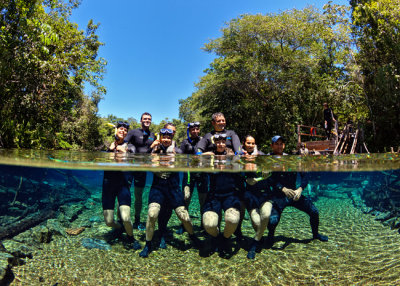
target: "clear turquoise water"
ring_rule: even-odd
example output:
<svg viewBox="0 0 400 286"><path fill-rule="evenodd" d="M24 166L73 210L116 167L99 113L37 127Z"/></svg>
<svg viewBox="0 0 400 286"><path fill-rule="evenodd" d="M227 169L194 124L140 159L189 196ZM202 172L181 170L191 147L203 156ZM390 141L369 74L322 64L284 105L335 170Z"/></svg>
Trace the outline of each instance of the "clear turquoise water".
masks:
<svg viewBox="0 0 400 286"><path fill-rule="evenodd" d="M94 254L115 256L116 270L122 271L117 265L124 265L127 257L142 267L130 275L131 280L117 279L110 274L111 280L103 279L103 285L134 284L141 281L145 284L261 284L265 285L310 284L334 285L345 284L394 285L400 283L400 164L399 154L379 154L336 157L305 157L289 156L284 158L260 157L255 160L240 158L229 158L224 162L207 158L177 156L174 160L141 156L126 158L116 158L107 153L12 151L0 150L0 240L9 248L10 241L23 242L35 250L33 259L23 258L25 264L11 266L15 278L10 282L16 285L24 284L33 279L33 285L52 284L67 285L68 277L73 271L67 260L63 262L66 266L51 275L37 265L39 259L52 259L50 254L58 249L67 249L71 259L88 265L78 253L83 253L92 259ZM305 215L291 208L284 212L281 223L277 230L277 242L273 249L263 250L252 265L246 259L246 246L242 247L230 260L222 260L217 257L201 258L193 251L183 251L173 243L168 253L160 251L146 262L139 259L137 253L123 252L117 242L107 254L85 250L79 244L79 236L71 238L54 235L49 243L40 243L24 238L29 232L32 240L32 231L52 220L60 220L60 213L65 218L74 206L83 206L76 216L63 223L65 229L85 225L86 229L80 236L102 238L107 231L102 221L101 202L102 181L104 170L148 171L144 200L145 206L153 172L163 170L173 171L236 172L255 170L267 173L271 171L307 171L311 181L304 194L312 198L320 213L320 229L331 238L327 243L307 241L310 237L309 223ZM86 266L82 277L70 280L72 284L83 284L96 285L100 278L90 272L102 266L98 260L93 267ZM189 209L195 225L200 225L200 214L196 191ZM254 234L246 214L243 233L249 241ZM180 260L181 255L187 258L173 270L169 268L167 259ZM24 228L20 224L27 218L34 220L42 215L43 219ZM176 230L180 224L174 217L169 224L170 229ZM144 243L144 232L136 231L135 235ZM166 273L157 267L157 259L170 273ZM188 263L193 266L191 274L183 270ZM145 221L147 208L143 208L141 219ZM173 236L177 243L184 238ZM249 270L245 273L240 270L244 267ZM134 280L140 274L143 280ZM68 243L72 243L73 248L67 248ZM64 254L56 261L63 261ZM47 283L40 283L41 276ZM232 275L231 280L224 276ZM158 280L162 275L165 280Z"/></svg>

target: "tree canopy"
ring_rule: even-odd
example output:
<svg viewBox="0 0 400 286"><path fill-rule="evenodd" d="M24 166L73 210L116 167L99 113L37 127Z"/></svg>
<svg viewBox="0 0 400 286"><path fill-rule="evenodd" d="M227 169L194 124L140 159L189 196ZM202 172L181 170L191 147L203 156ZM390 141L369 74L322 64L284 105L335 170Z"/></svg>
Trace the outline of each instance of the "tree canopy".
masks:
<svg viewBox="0 0 400 286"><path fill-rule="evenodd" d="M248 134L252 134L262 143L267 144L273 134L280 134L294 141L297 124L318 125L322 120L322 105L325 101L337 108L337 112L343 116L352 110L352 116L364 116L366 112L360 104L361 98L358 84L352 80L350 67L354 64L350 24L346 7L328 4L322 14L312 7L301 10L291 10L276 14L243 15L230 21L222 30L222 36L205 44L204 50L218 55L196 86L197 90L187 99L181 101L180 116L185 120L211 118L212 113L220 111L225 114L229 127L235 130L241 138Z"/></svg>
<svg viewBox="0 0 400 286"><path fill-rule="evenodd" d="M362 76L362 86L366 104L369 112L371 124L370 132L371 134L370 143L377 148L396 146L400 146L400 32L400 0L361 1L351 0L352 9L353 29L357 41L358 53L356 57Z"/></svg>
<svg viewBox="0 0 400 286"><path fill-rule="evenodd" d="M98 132L99 119L97 115L97 104L105 92L105 88L100 83L105 69L105 60L96 55L101 44L96 33L97 26L90 20L85 31L79 30L77 25L70 22L69 18L73 9L80 5L77 0L66 2L59 0L13 0L0 2L0 118L0 144L6 147L41 148L64 148L74 145L89 149L98 144L101 139ZM90 84L96 88L91 96L84 95L85 84Z"/></svg>

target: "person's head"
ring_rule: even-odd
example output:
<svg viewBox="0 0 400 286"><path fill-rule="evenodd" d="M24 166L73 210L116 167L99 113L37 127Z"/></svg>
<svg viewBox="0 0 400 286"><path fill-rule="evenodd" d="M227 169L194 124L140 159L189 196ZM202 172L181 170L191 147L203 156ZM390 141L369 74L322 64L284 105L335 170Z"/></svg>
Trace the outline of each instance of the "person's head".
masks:
<svg viewBox="0 0 400 286"><path fill-rule="evenodd" d="M165 147L169 147L172 143L173 135L174 135L174 131L170 129L166 128L164 128L160 130L160 140L161 144Z"/></svg>
<svg viewBox="0 0 400 286"><path fill-rule="evenodd" d="M216 152L217 152L221 153L225 151L226 147L226 141L227 137L226 134L218 134L214 135L214 141L216 148Z"/></svg>
<svg viewBox="0 0 400 286"><path fill-rule="evenodd" d="M150 126L152 121L152 117L150 113L146 112L144 112L141 116L141 120L140 120L142 128L143 129L144 129L148 130Z"/></svg>
<svg viewBox="0 0 400 286"><path fill-rule="evenodd" d="M164 125L164 129L169 129L173 131L172 138L173 138L176 132L176 127L173 123L169 122Z"/></svg>
<svg viewBox="0 0 400 286"><path fill-rule="evenodd" d="M219 112L212 114L212 124L214 128L215 131L222 131L225 129L226 123L225 117L223 113Z"/></svg>
<svg viewBox="0 0 400 286"><path fill-rule="evenodd" d="M192 139L197 138L199 137L200 131L200 122L190 122L192 123L188 123L188 137L189 135Z"/></svg>
<svg viewBox="0 0 400 286"><path fill-rule="evenodd" d="M116 140L121 141L126 137L128 131L130 126L129 124L125 122L119 121L116 125L116 132L115 136Z"/></svg>
<svg viewBox="0 0 400 286"><path fill-rule="evenodd" d="M326 103L323 103L323 107L324 109L328 109L329 105L328 107L328 103L324 102Z"/></svg>
<svg viewBox="0 0 400 286"><path fill-rule="evenodd" d="M243 144L243 148L249 153L252 153L254 150L256 146L255 138L250 135L247 135L244 140Z"/></svg>
<svg viewBox="0 0 400 286"><path fill-rule="evenodd" d="M279 135L277 135L273 137L271 141L271 146L272 150L275 155L283 155L283 153L285 146L285 139Z"/></svg>

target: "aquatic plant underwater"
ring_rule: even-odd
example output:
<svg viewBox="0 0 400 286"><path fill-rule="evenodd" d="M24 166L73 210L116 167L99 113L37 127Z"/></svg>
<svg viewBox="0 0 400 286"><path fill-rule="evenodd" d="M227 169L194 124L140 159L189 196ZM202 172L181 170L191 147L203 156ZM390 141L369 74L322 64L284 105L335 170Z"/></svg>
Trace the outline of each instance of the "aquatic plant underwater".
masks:
<svg viewBox="0 0 400 286"><path fill-rule="evenodd" d="M57 285L86 284L90 285L181 284L271 284L276 285L299 284L360 284L391 285L400 283L400 169L356 172L308 172L309 184L304 193L312 198L319 210L321 232L330 236L327 243L311 240L311 232L307 215L292 208L285 210L276 233L276 242L272 248L263 248L254 261L247 260L246 254L254 233L247 213L242 228L244 237L241 241L231 238L234 254L230 259L222 259L216 254L209 257L199 257L199 250L191 247L187 233L179 234L174 233L181 225L175 214L170 221L167 248L155 252L147 259L139 258L138 251L124 249L124 238L115 238L103 221L101 199L103 170L76 170L0 165L0 282L6 284ZM208 239L200 227L200 212L195 191L189 210L196 230L204 244ZM143 247L145 239L143 230L135 230L134 234ZM147 196L152 180L148 177L144 197L144 205L147 205ZM141 216L142 222L146 220L147 208L143 208ZM154 245L160 244L156 233Z"/></svg>

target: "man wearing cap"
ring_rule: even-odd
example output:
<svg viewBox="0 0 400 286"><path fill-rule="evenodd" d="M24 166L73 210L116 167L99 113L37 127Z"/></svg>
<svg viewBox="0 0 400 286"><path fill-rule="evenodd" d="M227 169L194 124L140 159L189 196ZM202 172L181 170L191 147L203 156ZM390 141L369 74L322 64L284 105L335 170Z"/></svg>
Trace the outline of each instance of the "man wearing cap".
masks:
<svg viewBox="0 0 400 286"><path fill-rule="evenodd" d="M200 141L197 145L196 150L197 148L197 154L201 154L209 151L213 151L215 146L214 141L214 135L219 134L226 134L226 147L233 150L235 154L241 153L241 145L240 140L237 134L232 130L225 130L226 122L224 114L220 112L212 114L212 124L215 129L211 132L206 134Z"/></svg>
<svg viewBox="0 0 400 286"><path fill-rule="evenodd" d="M309 182L306 174L302 172L272 172L270 177L257 183L256 187L265 190L272 189L271 198L273 206L268 225L268 229L269 231L267 239L268 247L272 247L274 240L274 236L275 230L280 220L281 215L284 209L288 206L292 206L306 213L310 216L310 221L313 237L313 239L317 239L321 241L328 241L328 237L319 233L318 231L319 225L319 213L317 209L309 198L302 195L302 192ZM288 154L283 152L285 147L285 139L278 135L272 138L271 143L272 152L267 155L283 156ZM298 175L300 175L300 182L299 186L296 184Z"/></svg>
<svg viewBox="0 0 400 286"><path fill-rule="evenodd" d="M306 197L301 193L308 184L308 180L307 175L303 172L273 172L269 179L273 194L272 200L273 202L273 207L268 226L269 233L268 234L267 241L272 247L275 230L279 222L283 210L288 206L292 206L306 213L310 216L310 222L312 230L313 239L318 239L321 241L328 241L328 237L324 235L319 234L318 230L319 226L319 212L310 199ZM272 152L268 154L281 156L287 154L283 152L285 147L285 139L278 135L272 138L271 143ZM300 186L297 187L296 183L298 173L300 176Z"/></svg>

